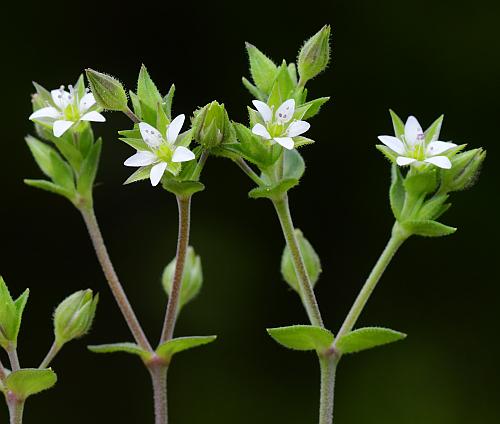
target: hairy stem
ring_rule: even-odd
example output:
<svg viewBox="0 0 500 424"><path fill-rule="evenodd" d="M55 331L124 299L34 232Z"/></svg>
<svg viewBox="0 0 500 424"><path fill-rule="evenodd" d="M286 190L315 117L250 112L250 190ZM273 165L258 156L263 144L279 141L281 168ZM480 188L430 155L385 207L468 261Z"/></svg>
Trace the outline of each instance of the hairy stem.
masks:
<svg viewBox="0 0 500 424"><path fill-rule="evenodd" d="M384 250L375 265L352 306L339 331L336 337L336 342L344 335L351 331L362 312L371 295L385 270L391 261L397 251L402 244L410 235L404 231L396 221L393 227L391 237ZM333 347L335 350L336 344L334 341Z"/></svg>
<svg viewBox="0 0 500 424"><path fill-rule="evenodd" d="M189 242L190 220L190 216L191 196L185 197L177 196L179 218L178 239L177 243L176 262L171 292L169 296L162 333L160 341L160 344L172 338L178 313L181 288L185 265L187 251Z"/></svg>
<svg viewBox="0 0 500 424"><path fill-rule="evenodd" d="M148 367L151 375L154 395L155 424L168 424L167 403L167 376L168 366L155 364Z"/></svg>
<svg viewBox="0 0 500 424"><path fill-rule="evenodd" d="M55 357L59 352L62 346L58 345L55 340L54 341L51 347L46 356L42 362L39 367L41 369L47 368Z"/></svg>
<svg viewBox="0 0 500 424"><path fill-rule="evenodd" d="M246 175L254 181L257 185L261 186L265 184L264 182L253 170L242 158L239 158L234 160L234 161Z"/></svg>
<svg viewBox="0 0 500 424"><path fill-rule="evenodd" d="M323 327L323 323L320 311L308 273L304 263L303 257L295 233L289 207L288 198L286 194L282 199L273 201L283 232L287 245L290 250L296 274L300 285L301 293L301 297L308 315L311 324L318 326Z"/></svg>
<svg viewBox="0 0 500 424"><path fill-rule="evenodd" d="M6 349L8 354L9 359L11 366L12 371L17 371L20 369L20 365L16 347L12 344L10 343Z"/></svg>
<svg viewBox="0 0 500 424"><path fill-rule="evenodd" d="M123 111L125 115L126 115L130 118L132 122L137 123L141 122L140 121L140 120L134 112L128 107Z"/></svg>
<svg viewBox="0 0 500 424"><path fill-rule="evenodd" d="M106 248L96 217L93 208L81 208L80 210L86 225L95 250L96 254L108 283L118 305L137 344L146 350L152 352L151 346L141 326L129 301L115 271Z"/></svg>
<svg viewBox="0 0 500 424"><path fill-rule="evenodd" d="M3 381L6 377L6 372L2 362L1 361L0 359L0 381Z"/></svg>
<svg viewBox="0 0 500 424"><path fill-rule="evenodd" d="M198 181L199 179L204 166L209 155L209 151L204 149L201 155L195 169L194 170L192 176L191 174L191 179L195 181Z"/></svg>
<svg viewBox="0 0 500 424"><path fill-rule="evenodd" d="M10 419L10 424L22 424L23 420L23 416L25 400L10 399L8 402Z"/></svg>
<svg viewBox="0 0 500 424"><path fill-rule="evenodd" d="M331 355L331 356L319 358L320 366L321 385L320 390L320 401L319 424L332 424L333 420L334 394L334 390L336 369L338 362L338 357Z"/></svg>

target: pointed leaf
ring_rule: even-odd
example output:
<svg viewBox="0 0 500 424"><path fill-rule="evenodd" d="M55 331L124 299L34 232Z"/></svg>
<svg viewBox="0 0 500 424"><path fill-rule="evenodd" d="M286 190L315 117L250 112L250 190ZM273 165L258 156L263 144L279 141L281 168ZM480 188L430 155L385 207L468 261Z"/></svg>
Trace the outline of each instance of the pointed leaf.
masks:
<svg viewBox="0 0 500 424"><path fill-rule="evenodd" d="M268 198L272 200L281 198L287 191L299 184L299 180L292 178L288 178L283 180L273 185L263 186L252 189L249 193L249 197L256 199L259 198Z"/></svg>
<svg viewBox="0 0 500 424"><path fill-rule="evenodd" d="M99 138L93 146L85 159L82 164L82 168L79 175L78 179L77 188L79 193L84 195L92 193L93 186L99 165L100 153L101 155L102 140Z"/></svg>
<svg viewBox="0 0 500 424"><path fill-rule="evenodd" d="M396 219L400 219L405 199L406 194L403 183L403 178L400 171L399 167L395 164L393 164L391 170L391 181L392 179L389 195L390 199L390 203L392 211Z"/></svg>
<svg viewBox="0 0 500 424"><path fill-rule="evenodd" d="M166 360L170 362L171 357L175 354L182 351L210 343L216 340L217 336L192 336L190 337L185 337L175 338L168 341L159 346L156 350L156 354Z"/></svg>
<svg viewBox="0 0 500 424"><path fill-rule="evenodd" d="M166 96L164 96L163 101L163 105L165 113L169 120L173 119L172 118L172 107L173 99L175 92L175 86L176 85L172 84Z"/></svg>
<svg viewBox="0 0 500 424"><path fill-rule="evenodd" d="M89 350L95 353L111 353L122 352L140 356L143 360L147 360L151 354L147 351L142 349L141 347L134 343L124 342L120 343L97 345L92 345L88 346Z"/></svg>
<svg viewBox="0 0 500 424"><path fill-rule="evenodd" d="M248 53L250 64L250 71L254 82L258 89L267 94L270 92L274 80L277 72L277 68L273 61L266 56L258 49L250 43L246 43L246 48Z"/></svg>
<svg viewBox="0 0 500 424"><path fill-rule="evenodd" d="M152 166L150 164L149 166L141 167L135 171L132 175L131 174L123 184L126 185L135 182L144 180L149 178Z"/></svg>
<svg viewBox="0 0 500 424"><path fill-rule="evenodd" d="M332 344L334 340L334 335L328 330L321 327L309 325L296 325L290 326L266 329L267 331L273 339L282 345L290 349L306 351L313 350L320 352L329 348Z"/></svg>
<svg viewBox="0 0 500 424"><path fill-rule="evenodd" d="M4 381L5 387L16 395L17 398L23 400L32 395L51 388L56 383L57 379L55 372L50 369L22 369L11 373L10 373Z"/></svg>
<svg viewBox="0 0 500 424"><path fill-rule="evenodd" d="M336 343L336 347L344 354L353 353L379 346L401 340L406 338L406 334L389 329L380 327L368 327L355 330L339 338Z"/></svg>
<svg viewBox="0 0 500 424"><path fill-rule="evenodd" d="M437 237L450 235L456 232L457 228L448 226L433 220L409 220L402 223L406 230L412 234L429 237Z"/></svg>
<svg viewBox="0 0 500 424"><path fill-rule="evenodd" d="M47 191L63 196L73 202L75 198L74 193L70 191L51 182L44 180L40 180L24 179L24 183L30 186L38 188Z"/></svg>

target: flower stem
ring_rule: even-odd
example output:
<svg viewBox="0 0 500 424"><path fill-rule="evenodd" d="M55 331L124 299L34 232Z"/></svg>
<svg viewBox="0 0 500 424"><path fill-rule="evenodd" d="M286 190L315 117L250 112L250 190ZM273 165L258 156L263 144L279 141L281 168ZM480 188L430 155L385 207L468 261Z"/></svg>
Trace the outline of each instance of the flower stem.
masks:
<svg viewBox="0 0 500 424"><path fill-rule="evenodd" d="M148 368L151 374L154 396L155 424L168 424L167 403L167 376L168 366L152 364Z"/></svg>
<svg viewBox="0 0 500 424"><path fill-rule="evenodd" d="M4 380L6 377L6 373L5 369L1 360L0 361L0 382Z"/></svg>
<svg viewBox="0 0 500 424"><path fill-rule="evenodd" d="M310 321L312 325L323 327L323 323L320 311L308 273L304 263L303 257L296 237L290 212L288 198L286 194L281 200L273 200L274 205L280 222L287 245L290 250L295 269L301 289L301 297L308 315Z"/></svg>
<svg viewBox="0 0 500 424"><path fill-rule="evenodd" d="M51 347L46 356L42 362L39 367L41 369L47 368L55 357L59 352L62 346L60 346L54 341Z"/></svg>
<svg viewBox="0 0 500 424"><path fill-rule="evenodd" d="M141 122L140 121L140 120L134 112L128 107L122 112L130 118L132 122L137 123Z"/></svg>
<svg viewBox="0 0 500 424"><path fill-rule="evenodd" d="M22 424L23 418L24 407L25 401L23 400L12 399L8 401L10 420L10 424Z"/></svg>
<svg viewBox="0 0 500 424"><path fill-rule="evenodd" d="M391 237L385 248L371 272L352 306L339 331L336 337L337 341L344 335L351 331L363 310L382 275L397 251L402 244L410 235L396 222L393 227ZM336 343L334 341L333 348L335 351Z"/></svg>
<svg viewBox="0 0 500 424"><path fill-rule="evenodd" d="M7 348L7 352L11 366L12 371L17 371L20 369L20 365L19 361L16 347L12 344L10 343Z"/></svg>
<svg viewBox="0 0 500 424"><path fill-rule="evenodd" d="M319 424L332 424L333 420L334 394L334 390L336 369L338 362L338 356L334 355L329 356L321 356L319 357L321 376L320 401Z"/></svg>
<svg viewBox="0 0 500 424"><path fill-rule="evenodd" d="M203 150L202 154L201 154L198 162L191 176L191 180L198 181L200 177L202 171L209 154L208 150Z"/></svg>
<svg viewBox="0 0 500 424"><path fill-rule="evenodd" d="M110 288L126 321L128 326L134 337L137 344L146 350L152 352L151 346L141 326L127 297L115 271L106 248L93 208L81 208L80 210L86 225L97 256Z"/></svg>
<svg viewBox="0 0 500 424"><path fill-rule="evenodd" d="M264 182L253 170L242 158L239 158L234 160L234 161L247 176L253 180L256 184L260 186L264 185Z"/></svg>
<svg viewBox="0 0 500 424"><path fill-rule="evenodd" d="M160 341L160 344L172 338L178 312L182 281L184 271L187 252L189 242L190 220L190 216L191 196L184 197L182 196L177 196L179 218L178 239L177 244L176 263L171 292L169 296L162 333Z"/></svg>

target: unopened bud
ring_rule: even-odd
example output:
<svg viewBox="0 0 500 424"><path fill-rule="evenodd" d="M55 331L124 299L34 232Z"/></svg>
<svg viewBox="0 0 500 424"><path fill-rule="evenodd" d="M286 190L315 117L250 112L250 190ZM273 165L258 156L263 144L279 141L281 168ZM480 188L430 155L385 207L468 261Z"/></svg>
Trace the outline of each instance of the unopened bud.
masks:
<svg viewBox="0 0 500 424"><path fill-rule="evenodd" d="M327 66L330 59L330 44L329 40L330 36L330 25L325 25L321 30L314 35L305 43L300 52L298 58L298 67L300 79L303 85L307 81L313 78L326 69Z"/></svg>
<svg viewBox="0 0 500 424"><path fill-rule="evenodd" d="M107 110L122 111L126 110L128 107L127 102L127 96L123 86L118 80L108 75L90 69L86 69L86 74L94 97L98 105Z"/></svg>
<svg viewBox="0 0 500 424"><path fill-rule="evenodd" d="M441 192L450 192L463 190L473 185L477 179L482 164L486 156L486 151L480 148L459 153L451 159L452 165L451 169L442 171L441 188Z"/></svg>
<svg viewBox="0 0 500 424"><path fill-rule="evenodd" d="M76 292L62 301L56 309L54 316L54 327L56 343L59 347L71 340L81 337L89 332L94 319L98 300L98 295L94 296L92 290L89 289Z"/></svg>
<svg viewBox="0 0 500 424"><path fill-rule="evenodd" d="M201 288L203 280L201 261L200 257L195 252L193 248L189 245L187 252L184 271L181 285L181 289L179 305L179 310L187 303L193 299L199 292ZM165 267L162 278L162 283L166 293L170 296L171 294L175 271L176 265L176 260L175 258Z"/></svg>
<svg viewBox="0 0 500 424"><path fill-rule="evenodd" d="M7 286L2 277L0 275L0 346L7 349L9 345L16 346L23 312L29 294L29 290L26 290L19 298L14 301L10 294Z"/></svg>
<svg viewBox="0 0 500 424"><path fill-rule="evenodd" d="M213 101L195 112L192 124L195 140L205 148L210 149L218 146L223 143L227 143L235 141L235 133L234 129L223 104L219 104L217 101Z"/></svg>
<svg viewBox="0 0 500 424"><path fill-rule="evenodd" d="M322 271L319 257L310 243L303 235L299 229L295 229L295 233L302 255L302 257L312 285L314 286L318 280L321 272ZM301 294L301 290L295 269L292 255L287 245L283 252L281 263L281 272L284 279L297 293Z"/></svg>

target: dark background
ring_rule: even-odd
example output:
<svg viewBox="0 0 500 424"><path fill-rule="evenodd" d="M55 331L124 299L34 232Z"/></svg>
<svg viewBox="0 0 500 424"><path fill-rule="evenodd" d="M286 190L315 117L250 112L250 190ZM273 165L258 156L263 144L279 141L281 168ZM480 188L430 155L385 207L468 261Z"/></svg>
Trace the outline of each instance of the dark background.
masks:
<svg viewBox="0 0 500 424"><path fill-rule="evenodd" d="M20 355L23 366L37 366L52 341L51 314L56 304L71 292L90 286L102 294L93 333L68 345L53 364L60 378L55 389L28 400L25 423L152 423L150 381L137 359L122 354L99 356L86 351L85 345L131 340L99 268L80 217L66 200L23 185L23 178L41 176L22 138L33 129L28 120L32 79L51 89L74 81L86 66L116 75L132 89L142 61L164 93L173 81L177 85L174 113L187 113L215 98L225 103L233 119L245 122L250 97L239 81L248 72L244 41L251 41L277 61L294 59L302 42L326 23L332 24L333 58L330 68L308 86L313 97L331 95L333 99L312 122L311 136L319 142L302 150L309 167L301 185L290 193L294 220L319 251L325 269L316 291L328 327L336 331L388 237L392 221L387 198L389 166L374 146L378 134L391 134L389 106L403 117L414 113L425 126L445 112L442 139L488 148L489 154L477 187L454 196L454 205L442 221L460 228L454 236L438 239L413 238L401 249L363 314L359 325L383 325L409 333L407 341L343 359L337 376L336 423L433 424L495 423L500 422L498 374L498 309L500 294L498 275L498 168L499 22L500 2L417 1L336 1L296 5L285 2L215 2L178 4L141 2L133 6L93 3L8 4L2 19L2 149L0 217L1 272L16 297L26 286L32 289L20 339ZM207 189L193 201L192 243L203 258L205 282L201 295L182 312L176 335L219 334L217 343L177 356L169 372L169 410L172 423L314 423L317 419L319 373L314 355L284 350L267 337L264 328L307 321L297 297L282 283L278 266L284 242L269 201L247 199L250 181L229 161L210 159L203 176ZM159 335L166 301L160 286L161 269L174 256L178 214L173 196L144 182L123 188L122 183L131 171L120 165L132 150L117 140L116 131L130 126L126 118L113 112L105 125L95 124L96 133L106 139L96 192L96 209L114 263L149 335ZM0 423L7 421L6 408L0 405Z"/></svg>

